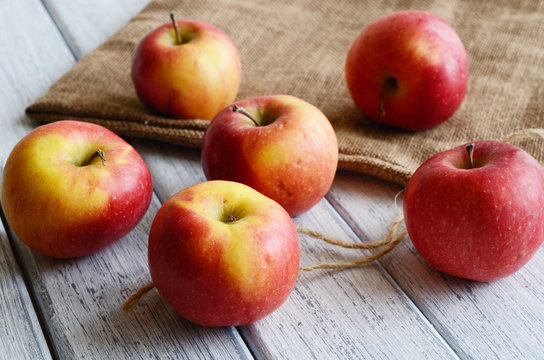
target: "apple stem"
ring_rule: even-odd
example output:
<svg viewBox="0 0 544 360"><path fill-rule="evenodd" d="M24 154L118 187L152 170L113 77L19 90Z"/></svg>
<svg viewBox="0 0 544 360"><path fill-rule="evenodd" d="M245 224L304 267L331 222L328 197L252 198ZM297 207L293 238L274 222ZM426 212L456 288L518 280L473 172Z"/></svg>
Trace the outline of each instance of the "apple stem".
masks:
<svg viewBox="0 0 544 360"><path fill-rule="evenodd" d="M82 162L77 164L77 166L85 166L90 165L97 156L100 157L101 160L103 165L105 166L106 164L106 157L105 152L101 149L99 149L95 151L89 158Z"/></svg>
<svg viewBox="0 0 544 360"><path fill-rule="evenodd" d="M466 146L466 149L468 153L469 159L470 168L472 169L474 166L473 160L473 156L474 144L470 144Z"/></svg>
<svg viewBox="0 0 544 360"><path fill-rule="evenodd" d="M98 149L96 152L97 155L101 158L102 162L102 163L105 167L106 163L106 157L104 151L102 149Z"/></svg>
<svg viewBox="0 0 544 360"><path fill-rule="evenodd" d="M170 13L170 17L174 28L175 29L176 39L176 45L181 45L182 43L182 41L178 26L173 13Z"/></svg>
<svg viewBox="0 0 544 360"><path fill-rule="evenodd" d="M247 117L257 126L259 126L259 125L256 119L248 112L244 108L237 105L233 105L232 110L234 112L239 112Z"/></svg>

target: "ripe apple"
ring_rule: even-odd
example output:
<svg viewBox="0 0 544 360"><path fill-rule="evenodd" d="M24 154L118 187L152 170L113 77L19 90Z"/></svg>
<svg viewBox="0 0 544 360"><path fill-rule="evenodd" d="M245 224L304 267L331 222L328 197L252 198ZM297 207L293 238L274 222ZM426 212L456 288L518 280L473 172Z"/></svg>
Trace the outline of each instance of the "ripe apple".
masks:
<svg viewBox="0 0 544 360"><path fill-rule="evenodd" d="M294 287L297 278L299 265L299 246L297 232L289 215L279 204L247 186L240 183L224 181L209 181L189 187L179 192L166 201L157 213L150 230L148 252L150 272L154 285L167 302L184 318L196 324L207 326L224 326L249 324L262 318L274 311L285 301Z"/></svg>
<svg viewBox="0 0 544 360"><path fill-rule="evenodd" d="M381 17L366 27L354 41L349 50L345 66L345 75L348 89L356 105L365 116L379 123L407 130L424 130L439 125L451 117L461 104L467 91L468 73L467 54L462 42L453 28L442 19L432 14L421 11L410 10L398 12Z"/></svg>
<svg viewBox="0 0 544 360"><path fill-rule="evenodd" d="M152 182L149 170L136 150L113 132L99 125L77 121L65 120L41 126L32 131L16 144L4 166L1 200L5 216L11 227L20 240L39 253L58 258L70 258L88 255L104 248L125 235L138 223L148 208L152 195Z"/></svg>
<svg viewBox="0 0 544 360"><path fill-rule="evenodd" d="M472 144L460 146L440 153L430 158L417 169L406 186L404 200L404 214L408 233L415 247L426 260L439 271L459 277L481 281L489 281L510 275L526 264L542 244L544 237L544 173L540 164L522 149L506 143L494 141L477 141Z"/></svg>
<svg viewBox="0 0 544 360"><path fill-rule="evenodd" d="M279 203L293 216L304 212L320 201L330 188L336 171L338 159L338 147L335 133L329 121L321 111L309 103L290 95L273 95L256 97L240 101L222 110L210 123L203 138L202 157L202 165L207 180L228 180L240 182L250 186Z"/></svg>
<svg viewBox="0 0 544 360"><path fill-rule="evenodd" d="M132 64L132 79L138 96L150 111L162 116L186 119L212 119L218 111L234 101L239 88L241 73L241 64L237 48L224 32L212 25L195 21L175 21L172 15L172 23L167 23L152 31L139 42L133 55Z"/></svg>

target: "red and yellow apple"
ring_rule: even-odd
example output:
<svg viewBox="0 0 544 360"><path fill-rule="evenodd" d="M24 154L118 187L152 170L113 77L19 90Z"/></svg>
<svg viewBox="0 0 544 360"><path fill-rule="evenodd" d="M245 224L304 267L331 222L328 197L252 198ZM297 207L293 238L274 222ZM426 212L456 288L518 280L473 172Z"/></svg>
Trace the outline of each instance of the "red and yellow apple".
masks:
<svg viewBox="0 0 544 360"><path fill-rule="evenodd" d="M460 106L467 91L468 75L467 53L461 40L453 28L438 16L423 11L409 10L386 15L374 21L363 30L353 42L348 52L345 67L345 75L348 89L355 104L366 117L379 123L407 130L425 130L436 126L448 120Z"/></svg>
<svg viewBox="0 0 544 360"><path fill-rule="evenodd" d="M539 248L544 239L544 172L540 164L530 155L521 149L506 143L494 141L477 141L472 144L460 146L440 153L430 158L417 169L406 186L404 198L404 215L408 233L415 247L426 260L439 271L459 277L480 281L489 281L510 275L525 265Z"/></svg>
<svg viewBox="0 0 544 360"><path fill-rule="evenodd" d="M337 168L338 156L338 147L335 133L329 121L321 111L307 102L289 95L258 96L240 101L223 109L210 123L204 135L202 151L202 165L207 180L228 180L244 183L278 202L293 216L308 210L323 198L331 186Z"/></svg>
<svg viewBox="0 0 544 360"><path fill-rule="evenodd" d="M243 184L225 181L210 181L188 187L174 195L164 203L157 213L150 230L148 250L149 268L154 285L166 301L184 318L196 324L207 326L219 326L242 325L252 323L270 314L284 302L294 287L299 270L299 246L297 232L290 216L279 204Z"/></svg>
<svg viewBox="0 0 544 360"><path fill-rule="evenodd" d="M221 30L211 24L195 21L174 21L163 25L149 33L138 44L133 55L131 73L136 92L140 100L152 112L162 116L185 119L211 119L223 108L234 101L239 88L241 73L241 65L238 51L231 39Z"/></svg>
<svg viewBox="0 0 544 360"><path fill-rule="evenodd" d="M133 147L108 129L95 124L65 120L41 126L32 131L16 144L4 166L1 199L5 217L19 239L35 251L52 257L69 258L87 255L103 249L129 232L140 220L148 208L152 195L152 182L150 173L143 160Z"/></svg>

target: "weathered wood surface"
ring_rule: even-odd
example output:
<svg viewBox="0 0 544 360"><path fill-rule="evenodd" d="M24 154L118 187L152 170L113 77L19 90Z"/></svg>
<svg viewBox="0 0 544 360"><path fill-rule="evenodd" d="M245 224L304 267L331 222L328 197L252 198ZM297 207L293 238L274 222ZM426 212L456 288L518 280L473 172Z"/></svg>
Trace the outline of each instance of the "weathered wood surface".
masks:
<svg viewBox="0 0 544 360"><path fill-rule="evenodd" d="M455 358L454 354L410 300L378 265L334 273L317 270L311 273L301 273L294 291L284 305L270 316L252 325L240 328L241 333L249 344L253 353L264 358L334 358L359 357L396 358L402 353L408 353L421 358ZM177 147L152 143L134 142L143 155L153 174L163 174L155 177L155 188L161 202L185 187L205 180L200 165L199 154L195 151L181 151ZM297 224L337 236L344 239L359 240L327 201L323 200L308 212L294 219ZM353 251L339 251L314 239L301 237L301 263L306 264L337 260L339 255L349 258ZM356 251L355 256L364 255Z"/></svg>
<svg viewBox="0 0 544 360"><path fill-rule="evenodd" d="M124 0L120 1L104 0L94 0L91 4L87 4L85 1L43 0L43 2L75 57L79 59L91 50L95 48L103 42L143 9L149 2L149 0Z"/></svg>
<svg viewBox="0 0 544 360"><path fill-rule="evenodd" d="M343 271L317 271L301 273L294 291L283 306L267 318L246 327L210 329L195 326L178 317L154 290L147 295L131 315L124 314L119 307L129 294L150 279L147 266L147 233L154 215L161 203L182 188L204 180L198 152L156 142L129 139L143 156L153 175L155 196L147 215L133 232L100 253L77 260L54 260L35 254L12 236L10 245L0 236L5 257L0 259L1 279L0 315L11 314L13 319L23 316L23 323L1 317L0 324L10 336L32 332L34 340L25 344L10 343L11 351L48 356L47 338L54 358L102 359L163 358L283 358L287 359L408 358L477 358L540 359L544 353L544 302L542 269L544 262L543 249L523 270L511 277L488 284L476 283L441 275L422 260L406 237L401 245L375 264ZM0 161L4 162L15 142L36 125L24 116L24 108L39 96L79 59L105 40L143 7L148 0L98 1L24 0L0 2L0 107L0 121L4 129L0 146ZM311 210L295 219L296 223L345 240L367 241L382 238L400 210L393 199L401 188L365 176L339 172L328 196ZM354 250L341 250L301 235L301 260L303 264L352 259L363 254ZM4 312L15 298L17 303L14 312ZM36 318L43 318L44 330L39 327ZM29 279L26 289L21 272ZM33 305L25 291L35 298ZM22 266L19 273L15 260Z"/></svg>
<svg viewBox="0 0 544 360"><path fill-rule="evenodd" d="M488 283L482 283L460 279L444 275L432 268L420 257L408 238L391 255L383 258L380 262L388 272L460 357L483 359L497 358L506 359L544 359L544 278L541 273L544 266L544 251L542 247L528 264L512 276ZM345 174L337 177L328 198L341 213L348 213L355 226L367 225L360 230L372 238L384 235L385 229L380 225L395 217L399 210L394 204L393 198L395 194L390 187L369 178L365 180L351 174ZM373 193L358 191L361 181L375 184ZM374 225L367 220L368 216L383 220Z"/></svg>
<svg viewBox="0 0 544 360"><path fill-rule="evenodd" d="M29 292L35 296L37 306L35 310L45 322L44 332L49 341L54 358L68 359L201 358L251 358L250 353L235 328L208 329L192 325L182 319L157 296L151 296L138 312L128 315L122 312L121 305L132 292L149 280L147 261L147 235L152 219L160 204L155 197L146 216L134 231L106 250L88 257L67 261L51 259L32 252L14 236L11 241L15 254L29 280ZM48 90L50 85L77 62L58 28L49 15L52 11L44 8L41 2L32 0L15 2L0 2L0 33L0 79L4 80L0 89L1 124L3 129L0 150L3 164L16 142L36 125L24 116L24 108ZM79 15L72 13L69 17L76 22L91 24L100 21L101 14L106 14L110 9L104 4L94 19L84 12ZM33 324L16 324L8 318L2 320L2 326L6 326L11 338ZM21 287L7 286L1 290L7 294L1 305L3 311L9 311L11 298L17 295L14 291ZM38 333L28 340L28 345L43 342L44 333ZM12 262L2 263L3 278L7 281ZM20 305L19 316L23 310L35 312L27 300ZM21 337L22 343L15 344L23 354L27 342ZM6 250L6 256L10 256L10 246L3 246ZM22 18L16 14L26 14ZM119 28L123 23L115 23ZM102 37L107 37L113 29Z"/></svg>
<svg viewBox="0 0 544 360"><path fill-rule="evenodd" d="M24 115L25 106L47 90L48 86L73 64L73 60L62 62L62 55L69 55L69 50L64 46L59 32L48 32L54 24L43 7L36 0L33 11L27 13L28 7L34 4L16 1L2 1L0 5L0 121L2 128L0 139L0 168L3 165L12 147L33 125ZM36 312L15 255L3 225L0 224L0 359L50 359L51 355L43 330L39 323L39 316ZM54 58L56 52L52 49L56 43L60 45L58 51L61 58L56 62L45 63L38 57ZM42 34L42 41L28 46L30 30ZM26 14L26 16L13 16L16 14ZM31 77L34 81L28 82Z"/></svg>
<svg viewBox="0 0 544 360"><path fill-rule="evenodd" d="M21 272L16 262L4 227L0 223L0 358L11 359L51 359L51 355L32 303Z"/></svg>

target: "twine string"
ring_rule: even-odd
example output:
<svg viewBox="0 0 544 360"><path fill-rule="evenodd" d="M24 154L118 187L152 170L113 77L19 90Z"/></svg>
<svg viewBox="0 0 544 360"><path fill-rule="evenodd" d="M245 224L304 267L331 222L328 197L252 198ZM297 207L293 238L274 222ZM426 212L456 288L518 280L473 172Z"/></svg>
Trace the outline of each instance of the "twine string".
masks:
<svg viewBox="0 0 544 360"><path fill-rule="evenodd" d="M309 271L317 269L345 269L362 265L367 264L376 260L389 252L398 245L407 233L405 228L399 231L400 226L404 220L404 216L400 215L391 225L388 234L384 239L368 243L349 243L331 238L319 232L301 227L297 227L298 232L326 242L333 245L353 249L363 249L368 250L382 248L370 255L352 261L346 262L319 263L300 267L299 271ZM544 139L544 129L539 128L525 129L510 134L500 141L509 143L526 138L533 137L539 137ZM400 191L395 197L395 205L397 205L397 198L404 191Z"/></svg>
<svg viewBox="0 0 544 360"><path fill-rule="evenodd" d="M510 143L517 140L526 138L534 136L540 137L544 139L544 129L538 128L532 128L530 129L524 129L510 134L505 137L506 138L501 139L502 142Z"/></svg>
<svg viewBox="0 0 544 360"><path fill-rule="evenodd" d="M321 240L329 244L345 248L354 249L374 249L385 245L389 242L387 238L382 239L377 241L366 243L350 243L335 239L327 236L320 232L310 229L298 226L296 228L298 233L312 237L316 239Z"/></svg>
<svg viewBox="0 0 544 360"><path fill-rule="evenodd" d="M400 214L395 221L393 221L387 234L383 239L369 243L347 243L339 240L333 239L319 232L302 228L297 228L303 234L308 235L317 239L322 240L330 244L346 248L355 249L371 249L382 248L368 256L361 257L352 261L342 262L326 262L303 266L299 267L299 271L310 271L318 269L329 269L340 270L364 265L374 261L388 253L397 246L407 233L406 229L398 230L403 223L404 217Z"/></svg>
<svg viewBox="0 0 544 360"><path fill-rule="evenodd" d="M407 233L406 229L402 229L399 233L399 228L403 222L404 218L401 214L391 225L388 234L384 239L366 244L348 243L339 240L333 239L317 231L303 228L297 228L297 231L303 234L326 242L330 244L346 248L355 249L375 249L381 247L381 249L370 255L362 257L352 261L346 262L340 262L330 263L324 262L300 267L298 271L310 271L318 269L331 269L340 270L354 267L370 263L376 260L389 252L396 247ZM155 287L154 282L150 282L140 288L125 301L122 306L122 310L126 313L131 313L143 297Z"/></svg>

